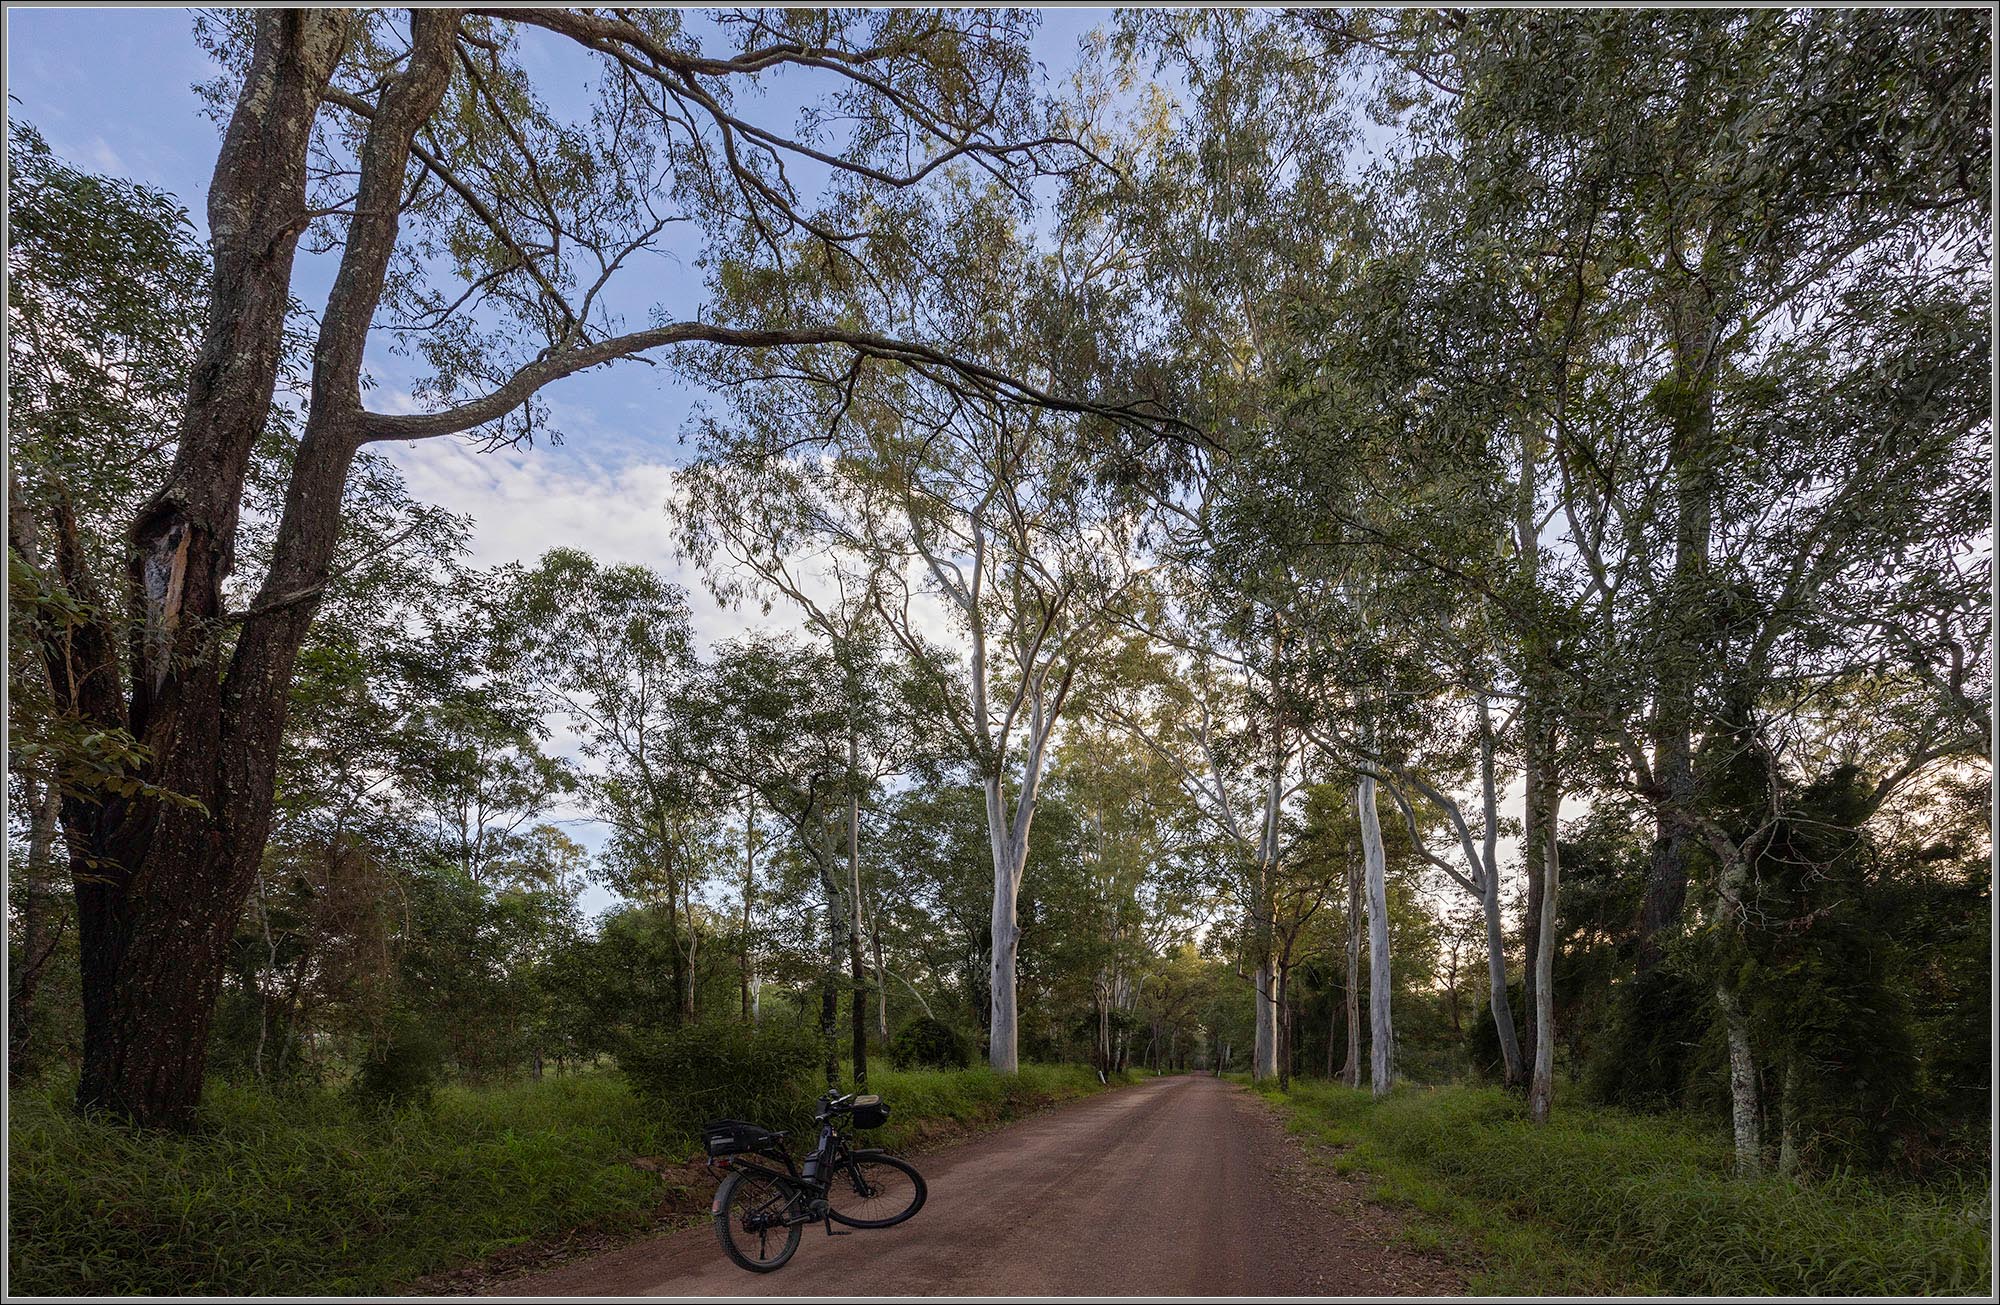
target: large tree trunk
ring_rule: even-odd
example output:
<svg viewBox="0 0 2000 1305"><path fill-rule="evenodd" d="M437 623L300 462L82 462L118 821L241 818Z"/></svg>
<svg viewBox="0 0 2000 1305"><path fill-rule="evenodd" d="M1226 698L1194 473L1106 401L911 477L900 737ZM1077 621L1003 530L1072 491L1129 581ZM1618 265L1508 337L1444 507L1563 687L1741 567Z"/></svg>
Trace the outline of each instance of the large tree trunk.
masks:
<svg viewBox="0 0 2000 1305"><path fill-rule="evenodd" d="M1255 1009L1252 1078L1261 1081L1277 1076L1278 1070L1274 965L1267 954L1258 961L1252 976Z"/></svg>
<svg viewBox="0 0 2000 1305"><path fill-rule="evenodd" d="M1054 715L1045 716L1038 701L1032 709L1029 753L1013 815L1010 821L1000 775L986 775L984 782L994 880L990 927L991 946L989 974L989 1065L998 1072L1010 1074L1019 1072L1017 964L1020 935L1018 924L1018 897L1029 850L1029 838L1037 801L1041 768Z"/></svg>
<svg viewBox="0 0 2000 1305"><path fill-rule="evenodd" d="M1560 867L1557 845L1557 820L1560 798L1552 777L1545 779L1541 825L1544 848L1545 887L1536 924L1538 936L1536 987L1536 1040L1529 1100L1530 1119L1537 1124L1546 1122L1552 1106L1553 1088L1552 1065L1555 1036L1552 977L1559 897Z"/></svg>
<svg viewBox="0 0 2000 1305"><path fill-rule="evenodd" d="M1674 493L1674 552L1671 578L1658 619L1661 629L1655 666L1655 704L1652 722L1654 842L1640 919L1638 965L1642 973L1656 967L1663 955L1663 941L1681 922L1697 833L1688 818L1696 793L1693 759L1697 696L1710 599L1709 562L1713 516L1713 455L1716 381L1713 336L1718 329L1712 292L1698 284L1680 287L1669 296L1669 344L1673 359L1669 461Z"/></svg>
<svg viewBox="0 0 2000 1305"><path fill-rule="evenodd" d="M178 797L72 798L63 804L77 897L85 1030L78 1105L153 1125L186 1126L194 1118L223 961L268 836L277 750L293 664L334 553L343 481L357 443L349 418L358 409L361 350L393 242L409 134L436 103L448 78L451 18L431 10L414 21L411 63L384 88L384 112L368 135L351 237L327 305L314 367L313 405L296 459L269 573L223 675L220 620L250 452L268 418L282 346L296 243L304 228L306 149L317 107L347 39L349 18L340 10L260 10L250 68L222 145L208 201L214 274L207 322L169 480L133 523L129 575L134 612L128 709L120 722L106 686L70 685L67 697L85 718L126 725L155 758L145 779ZM89 668L102 682L109 658Z"/></svg>
<svg viewBox="0 0 2000 1305"><path fill-rule="evenodd" d="M1376 779L1364 773L1357 784L1357 806L1361 826L1369 935L1370 969L1370 1064L1372 1093L1379 1098L1391 1090L1394 1072L1394 1040L1391 1013L1391 973L1386 893L1386 862L1376 802Z"/></svg>
<svg viewBox="0 0 2000 1305"><path fill-rule="evenodd" d="M994 891L991 916L992 945L989 981L989 1065L999 1073L1018 1073L1018 1015L1016 977L1019 937L1017 906L1020 873L1015 869L1018 854L1005 837L997 839L994 851Z"/></svg>

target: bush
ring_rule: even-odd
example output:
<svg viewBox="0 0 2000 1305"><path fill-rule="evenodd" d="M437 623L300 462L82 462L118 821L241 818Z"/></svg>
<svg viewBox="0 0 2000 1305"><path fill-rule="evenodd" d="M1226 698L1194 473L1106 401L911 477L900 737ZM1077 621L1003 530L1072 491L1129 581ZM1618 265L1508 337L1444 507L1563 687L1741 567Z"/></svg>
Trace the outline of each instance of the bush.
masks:
<svg viewBox="0 0 2000 1305"><path fill-rule="evenodd" d="M753 1028L732 1022L720 1022L634 1036L617 1053L617 1059L640 1098L659 1112L664 1125L691 1132L708 1120L722 1117L739 1118L774 1129L799 1128L809 1124L823 1065L823 1046L814 1034L804 1029Z"/></svg>
<svg viewBox="0 0 2000 1305"><path fill-rule="evenodd" d="M449 1051L445 1038L416 1015L407 1012L393 1014L361 1063L352 1085L355 1095L365 1103L391 1108L428 1107L445 1074Z"/></svg>
<svg viewBox="0 0 2000 1305"><path fill-rule="evenodd" d="M971 1065L972 1053L969 1039L944 1022L928 1016L921 1016L910 1021L894 1037L889 1048L890 1061L898 1069L928 1068L963 1069Z"/></svg>

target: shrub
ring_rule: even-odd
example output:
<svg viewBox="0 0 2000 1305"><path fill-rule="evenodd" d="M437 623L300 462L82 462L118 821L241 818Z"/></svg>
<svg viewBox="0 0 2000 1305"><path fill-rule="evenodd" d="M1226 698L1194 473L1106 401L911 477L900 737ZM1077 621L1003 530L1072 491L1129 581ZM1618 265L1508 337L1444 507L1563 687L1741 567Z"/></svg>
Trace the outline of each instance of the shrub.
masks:
<svg viewBox="0 0 2000 1305"><path fill-rule="evenodd" d="M430 1106L435 1091L444 1078L449 1051L446 1041L435 1029L411 1012L398 1012L391 1015L362 1062L352 1085L355 1095L366 1103L393 1108Z"/></svg>
<svg viewBox="0 0 2000 1305"><path fill-rule="evenodd" d="M673 1030L634 1036L617 1052L617 1059L641 1099L660 1112L664 1125L691 1132L707 1120L720 1117L741 1118L772 1128L796 1128L808 1124L819 1087L824 1048L808 1030L775 1028L757 1029L732 1022L687 1025Z"/></svg>
<svg viewBox="0 0 2000 1305"><path fill-rule="evenodd" d="M969 1039L944 1022L928 1016L921 1016L910 1021L894 1037L888 1050L892 1064L899 1069L923 1068L962 1069L971 1065L972 1053Z"/></svg>

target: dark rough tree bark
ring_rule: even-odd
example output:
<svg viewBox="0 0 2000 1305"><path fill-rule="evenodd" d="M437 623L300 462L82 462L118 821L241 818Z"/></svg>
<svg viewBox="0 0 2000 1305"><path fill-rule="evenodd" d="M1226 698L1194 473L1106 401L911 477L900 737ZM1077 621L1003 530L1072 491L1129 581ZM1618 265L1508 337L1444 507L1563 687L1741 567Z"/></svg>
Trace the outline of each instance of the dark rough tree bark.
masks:
<svg viewBox="0 0 2000 1305"><path fill-rule="evenodd" d="M783 320L733 327L690 319L617 335L596 300L604 279L672 220L581 243L563 226L587 206L550 201L537 225L480 193L536 166L515 118L536 113L523 76L499 57L528 26L578 42L602 57L627 110L653 110L652 131L685 131L681 157L712 169L702 194L712 226L762 234L802 232L837 251L855 236L806 211L776 165L784 157L814 157L855 185L892 191L917 184L950 160L978 161L1003 174L1035 168L1056 138L1001 139L1027 123L1023 112L992 113L966 86L1022 77L1020 20L990 13L919 24L902 15L758 15L747 20L738 54L702 54L666 10L607 16L565 11L412 10L405 39L377 40L387 15L316 8L237 15L246 55L207 198L213 278L204 335L166 480L131 522L124 596L132 630L124 648L111 623L81 621L42 649L59 709L85 726L130 730L148 758L130 795L65 795L62 816L77 898L85 1031L78 1105L155 1126L187 1127L197 1106L225 950L246 904L270 826L277 750L295 661L335 558L343 486L355 456L369 441L454 435L517 417L542 386L590 367L671 345L842 348L862 357L921 366L979 395L1129 419L1133 408L1062 400L940 347ZM421 210L441 228L441 204L494 265L470 269L468 299L484 291L524 329L539 321L548 343L509 368L489 359L438 361L440 410L389 417L364 408L362 367L379 307L424 303L409 287L420 257L399 244L407 214ZM315 329L310 390L270 562L248 607L231 611L226 600L252 448L271 420L301 237L328 219L345 221L336 274ZM728 82L785 65L816 70L865 100L915 163L876 140L837 156L742 120L729 105ZM97 595L74 529L57 530L51 569L79 600ZM486 95L488 142L452 138L477 165L456 166L440 144ZM602 279L575 278L578 245L599 256ZM523 107L499 108L492 81L509 77ZM517 163L495 168L490 155L512 137ZM344 176L349 188L329 207L318 194ZM341 167L323 164L342 139L354 156ZM952 59L963 81L927 76ZM440 113L456 86L460 113Z"/></svg>

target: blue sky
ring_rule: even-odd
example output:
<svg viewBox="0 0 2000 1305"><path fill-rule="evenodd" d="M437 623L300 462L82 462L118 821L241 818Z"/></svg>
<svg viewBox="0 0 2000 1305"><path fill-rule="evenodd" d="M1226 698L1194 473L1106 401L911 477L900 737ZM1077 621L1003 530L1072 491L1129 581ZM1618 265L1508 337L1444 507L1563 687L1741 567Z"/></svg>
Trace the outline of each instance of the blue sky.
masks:
<svg viewBox="0 0 2000 1305"><path fill-rule="evenodd" d="M609 367L561 382L546 394L566 442L521 452L478 453L448 440L390 449L419 497L476 518L475 557L482 564L533 557L554 544L586 547L611 560L641 562L671 570L696 593L706 637L727 632L739 619L702 603L696 577L678 571L669 556L663 503L693 396L666 367L635 365ZM219 132L192 88L218 71L194 41L190 9L8 8L7 61L10 118L38 125L55 151L75 164L163 188L182 200L199 230ZM636 321L656 302L684 315L703 293L697 270L657 262L633 274L618 307ZM554 107L581 101L588 58L566 53L567 43L531 33L522 54ZM1044 13L1035 53L1054 78L1073 66L1078 40L1110 15L1109 9L1053 9ZM395 391L412 378L403 364L380 350L371 353L370 372L381 388L371 402L393 408ZM301 257L296 289L308 304L322 297L331 272L329 258ZM797 101L781 86L769 92L771 117L787 122Z"/></svg>

